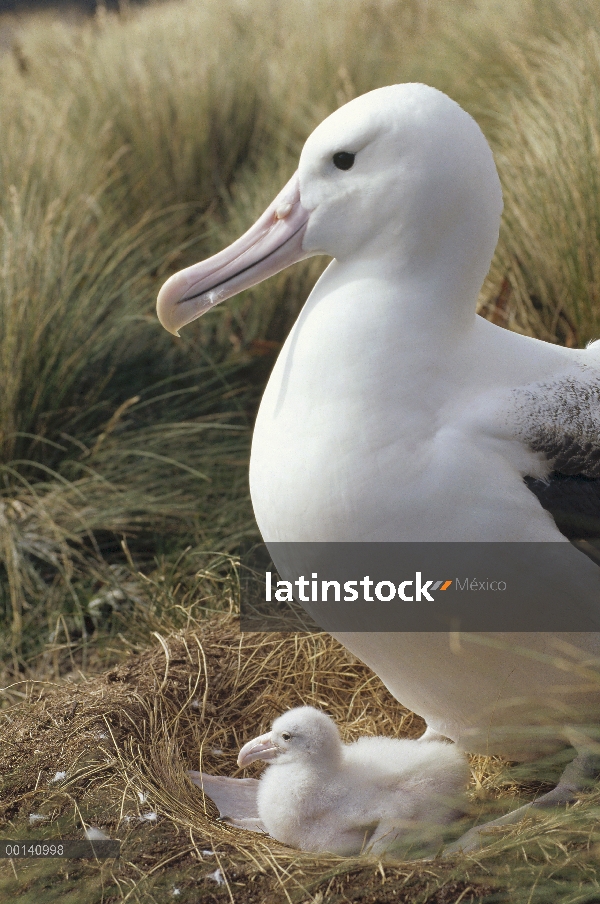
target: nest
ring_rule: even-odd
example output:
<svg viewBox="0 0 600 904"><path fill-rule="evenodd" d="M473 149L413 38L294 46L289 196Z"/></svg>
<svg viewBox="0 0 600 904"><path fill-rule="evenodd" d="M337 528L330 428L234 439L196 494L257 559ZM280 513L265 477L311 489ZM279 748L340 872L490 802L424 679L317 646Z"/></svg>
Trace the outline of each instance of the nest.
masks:
<svg viewBox="0 0 600 904"><path fill-rule="evenodd" d="M4 712L0 751L0 774L5 775L0 813L3 822L19 826L33 809L55 822L69 801L80 816L73 837L80 837L85 801L102 800L95 822L112 836L133 844L133 833L146 818L171 829L153 868L177 856L194 858L194 869L214 870L216 861L231 900L235 898L234 878L243 878L244 902L254 900L248 884L255 884L261 902L275 881L288 899L295 891L304 901L309 886L367 870L379 887L391 868L366 863L365 858L350 861L328 855L318 856L293 850L265 836L244 832L218 820L215 806L187 779L187 768L235 777L237 749L247 740L267 730L275 716L296 705L314 705L332 714L346 742L367 734L413 737L423 732L424 722L401 706L368 668L327 634L240 634L234 616L220 615L193 629L166 637L156 634L156 646L91 679L57 685L30 685L28 700ZM416 881L422 871L413 865L393 870L396 882ZM427 882L447 891L448 866L443 868L447 879L427 868ZM465 901L478 898L475 888Z"/></svg>

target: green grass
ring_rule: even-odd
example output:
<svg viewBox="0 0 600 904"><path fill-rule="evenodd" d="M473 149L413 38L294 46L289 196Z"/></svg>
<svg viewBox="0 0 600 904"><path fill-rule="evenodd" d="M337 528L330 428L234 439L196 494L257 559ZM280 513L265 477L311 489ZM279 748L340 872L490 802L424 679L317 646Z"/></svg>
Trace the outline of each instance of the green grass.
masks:
<svg viewBox="0 0 600 904"><path fill-rule="evenodd" d="M505 326L555 342L581 346L600 335L600 92L600 7L592 0L566 5L558 0L346 0L293 0L176 1L110 15L74 25L33 15L17 27L14 48L0 56L0 655L6 685L22 676L57 679L66 672L93 671L147 645L153 633L187 626L192 612L229 605L237 543L257 535L247 491L247 465L253 416L272 362L324 261L308 260L218 307L175 339L162 330L154 315L155 294L168 274L223 247L246 228L292 174L305 137L323 117L354 95L397 81L421 80L448 92L478 119L494 149L504 188L505 208L500 243L480 300L482 313ZM542 900L524 872L517 900ZM568 878L566 902L588 900Z"/></svg>

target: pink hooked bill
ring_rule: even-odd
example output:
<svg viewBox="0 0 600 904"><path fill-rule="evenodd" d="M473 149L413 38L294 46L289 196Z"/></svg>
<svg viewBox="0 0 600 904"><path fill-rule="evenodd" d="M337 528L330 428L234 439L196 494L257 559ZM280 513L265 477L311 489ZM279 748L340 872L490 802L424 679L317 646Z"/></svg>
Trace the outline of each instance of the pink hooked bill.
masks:
<svg viewBox="0 0 600 904"><path fill-rule="evenodd" d="M309 213L301 204L298 173L296 172L254 225L231 245L208 259L175 273L162 286L157 299L157 313L159 321L170 332L178 336L179 329L202 315L218 303L260 282L310 255L303 250L302 245Z"/></svg>
<svg viewBox="0 0 600 904"><path fill-rule="evenodd" d="M269 761L274 759L280 751L278 747L273 742L272 737L272 733L269 732L246 743L239 752L237 761L238 767L245 767L250 763L259 760Z"/></svg>

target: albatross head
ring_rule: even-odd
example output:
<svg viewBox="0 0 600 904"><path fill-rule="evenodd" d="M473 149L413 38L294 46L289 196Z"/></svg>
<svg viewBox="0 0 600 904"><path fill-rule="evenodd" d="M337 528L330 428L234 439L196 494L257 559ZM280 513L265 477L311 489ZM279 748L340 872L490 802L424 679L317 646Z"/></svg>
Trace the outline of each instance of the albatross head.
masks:
<svg viewBox="0 0 600 904"><path fill-rule="evenodd" d="M379 272L421 273L433 267L446 274L450 265L465 269L465 292L477 292L486 274L497 239L502 202L500 184L489 145L475 121L450 98L433 88L418 83L383 87L356 98L330 115L310 135L301 154L298 170L255 224L235 243L207 260L176 273L162 286L157 303L158 317L165 328L174 333L218 303L311 255L326 254L340 261L375 262Z"/></svg>
<svg viewBox="0 0 600 904"><path fill-rule="evenodd" d="M315 758L323 762L338 762L341 750L341 743L337 727L331 718L324 713L311 707L306 706L290 710L275 720L271 731L254 739L243 746L238 755L238 766L243 767L256 760L284 762L314 761Z"/></svg>

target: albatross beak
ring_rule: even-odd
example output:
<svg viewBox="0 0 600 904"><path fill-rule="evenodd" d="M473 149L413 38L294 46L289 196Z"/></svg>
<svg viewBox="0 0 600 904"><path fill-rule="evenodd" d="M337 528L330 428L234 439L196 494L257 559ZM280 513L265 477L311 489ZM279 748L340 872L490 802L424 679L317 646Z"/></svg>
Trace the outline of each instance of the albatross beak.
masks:
<svg viewBox="0 0 600 904"><path fill-rule="evenodd" d="M230 246L208 259L178 272L169 278L161 288L157 301L157 315L162 325L173 334L178 335L178 330L203 314L218 303L260 282L295 262L311 256L301 248L309 213L300 203L299 176L296 172L262 215L248 231Z"/></svg>
<svg viewBox="0 0 600 904"><path fill-rule="evenodd" d="M277 746L273 743L271 731L250 741L243 746L239 752L237 762L239 768L244 767L256 760L268 761L274 759L280 751Z"/></svg>

